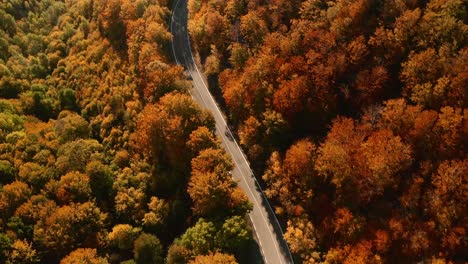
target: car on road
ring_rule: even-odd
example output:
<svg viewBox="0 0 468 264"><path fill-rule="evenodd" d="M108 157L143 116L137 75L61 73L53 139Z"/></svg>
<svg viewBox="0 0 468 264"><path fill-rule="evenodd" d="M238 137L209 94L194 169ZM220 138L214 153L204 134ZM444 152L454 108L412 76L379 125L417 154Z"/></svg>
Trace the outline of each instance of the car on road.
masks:
<svg viewBox="0 0 468 264"><path fill-rule="evenodd" d="M228 129L227 129L224 134L225 134L225 135L230 141L234 141L233 135L232 134L230 130Z"/></svg>

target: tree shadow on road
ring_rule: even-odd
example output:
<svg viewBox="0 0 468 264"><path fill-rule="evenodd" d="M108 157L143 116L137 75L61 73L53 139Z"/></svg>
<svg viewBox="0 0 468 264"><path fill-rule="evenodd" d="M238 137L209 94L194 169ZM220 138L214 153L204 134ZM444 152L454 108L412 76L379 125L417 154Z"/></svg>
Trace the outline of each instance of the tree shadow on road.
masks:
<svg viewBox="0 0 468 264"><path fill-rule="evenodd" d="M242 252L239 256L238 262L241 264L265 264L263 257L261 253L261 250L258 244L255 234L254 235L253 233L254 237L246 248L245 252ZM248 222L250 224L251 224L249 220Z"/></svg>

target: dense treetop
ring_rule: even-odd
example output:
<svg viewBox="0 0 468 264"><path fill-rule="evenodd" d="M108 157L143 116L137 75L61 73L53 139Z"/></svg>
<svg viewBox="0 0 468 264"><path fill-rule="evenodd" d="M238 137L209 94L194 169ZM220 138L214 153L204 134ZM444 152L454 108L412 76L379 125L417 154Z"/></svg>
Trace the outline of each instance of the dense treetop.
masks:
<svg viewBox="0 0 468 264"><path fill-rule="evenodd" d="M229 157L222 151L214 130L214 121L210 114L195 104L187 93L190 83L185 80L182 68L172 63L169 51L172 35L168 32L169 2L162 0L115 0L93 1L30 0L26 1L8 0L0 2L0 263L97 263L205 263L211 259L237 263L251 242L251 231L243 217L252 206L228 174L232 167ZM207 202L206 195L215 195L221 197L214 205ZM214 189L204 189L208 181ZM205 225L210 228L204 237ZM209 238L208 245L202 240Z"/></svg>
<svg viewBox="0 0 468 264"><path fill-rule="evenodd" d="M467 91L468 83L468 19L466 1L458 0L391 0L387 1L367 0L273 0L189 0L189 30L203 67L214 90L219 91L219 98L257 175L262 175L267 195L275 205L277 214L285 224L285 237L299 263L408 263L420 262L439 263L467 261L467 209L468 163L466 154L468 133Z"/></svg>

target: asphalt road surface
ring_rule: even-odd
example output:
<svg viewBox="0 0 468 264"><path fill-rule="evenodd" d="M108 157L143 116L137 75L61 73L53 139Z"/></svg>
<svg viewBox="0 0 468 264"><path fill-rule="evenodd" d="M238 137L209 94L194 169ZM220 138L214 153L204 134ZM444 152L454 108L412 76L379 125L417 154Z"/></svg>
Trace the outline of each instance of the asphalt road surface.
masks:
<svg viewBox="0 0 468 264"><path fill-rule="evenodd" d="M191 92L192 97L202 106L211 111L216 122L217 133L222 140L222 144L226 151L230 154L234 164L233 177L249 199L253 205L253 209L249 214L250 219L265 263L272 264L281 264L294 263L288 247L284 239L280 225L260 187L256 181L248 162L239 146L233 137L222 113L219 109L214 99L210 93L203 75L196 66L193 56L187 30L187 0L176 0L173 6L173 11L170 28L173 35L173 41L172 48L174 57L177 63L183 66L188 74L191 76L194 88Z"/></svg>

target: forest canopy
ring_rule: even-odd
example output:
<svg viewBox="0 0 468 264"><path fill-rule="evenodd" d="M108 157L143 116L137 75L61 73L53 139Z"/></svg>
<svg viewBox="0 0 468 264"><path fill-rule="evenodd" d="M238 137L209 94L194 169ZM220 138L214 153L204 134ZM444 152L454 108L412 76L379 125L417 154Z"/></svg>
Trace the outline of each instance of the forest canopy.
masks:
<svg viewBox="0 0 468 264"><path fill-rule="evenodd" d="M468 84L468 17L466 0L387 0L273 0L188 0L189 30L202 67L236 131L236 135L257 175L261 176L268 197L275 206L276 214L285 225L285 237L298 263L462 263L467 261L468 201L468 162L467 158L468 130L467 90Z"/></svg>
<svg viewBox="0 0 468 264"><path fill-rule="evenodd" d="M26 0L8 0L0 2L0 263L101 263L205 263L213 261L237 263L252 242L251 230L244 217L252 207L229 173L232 168L230 157L222 150L214 131L214 122L210 113L198 106L187 93L190 86L181 68L173 63L170 51L172 36L168 30L170 2L162 0L108 0L98 1ZM217 186L213 193L204 188L207 181ZM220 195L216 204L210 204L205 198Z"/></svg>

